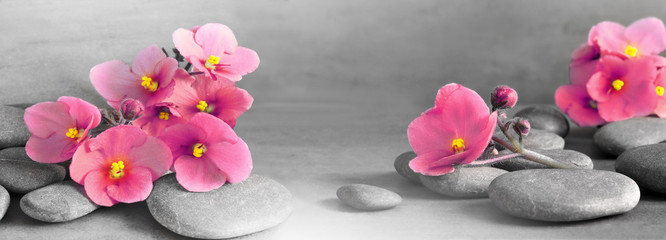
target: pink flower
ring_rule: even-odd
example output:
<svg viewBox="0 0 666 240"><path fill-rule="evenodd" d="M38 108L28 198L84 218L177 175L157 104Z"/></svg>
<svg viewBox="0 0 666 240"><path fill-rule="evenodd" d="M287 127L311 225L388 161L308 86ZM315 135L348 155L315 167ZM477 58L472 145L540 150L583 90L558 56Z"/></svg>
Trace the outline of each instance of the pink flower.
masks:
<svg viewBox="0 0 666 240"><path fill-rule="evenodd" d="M607 55L600 59L598 70L590 79L586 86L587 91L592 99L596 101L599 114L603 119L609 122L622 120L630 118L634 116L643 116L652 113L657 103L657 94L655 94L656 65L657 58L652 57L630 58L624 60L613 55Z"/></svg>
<svg viewBox="0 0 666 240"><path fill-rule="evenodd" d="M585 85L591 76L595 73L599 58L600 58L600 51L598 45L593 45L583 44L572 52L572 58L569 69L570 79L571 84L576 85Z"/></svg>
<svg viewBox="0 0 666 240"><path fill-rule="evenodd" d="M631 57L656 55L666 49L666 29L661 19L650 17L636 21L626 28L618 23L610 22L602 22L593 27L589 33L588 44L593 45L598 44L602 54L619 54L625 57Z"/></svg>
<svg viewBox="0 0 666 240"><path fill-rule="evenodd" d="M133 122L133 125L138 126L142 129L147 133L153 136L159 136L162 131L166 128L172 125L180 123L185 123L188 121L181 117L173 103L159 103L149 107L143 112L144 114Z"/></svg>
<svg viewBox="0 0 666 240"><path fill-rule="evenodd" d="M199 27L197 26L190 30L179 28L173 34L173 41L176 47L183 56L197 69L205 73L205 75L215 80L219 77L235 82L239 81L243 76L256 70L259 64L259 58L256 52L250 49L238 46L238 42L230 28L224 25L216 23L209 23Z"/></svg>
<svg viewBox="0 0 666 240"><path fill-rule="evenodd" d="M119 110L122 115L124 119L129 120L129 121L134 120L142 115L145 109L145 106L139 101L134 99L128 98L126 98L126 99L122 101L120 105Z"/></svg>
<svg viewBox="0 0 666 240"><path fill-rule="evenodd" d="M589 96L585 85L579 85L574 84L570 85L565 85L561 86L556 90L555 97L555 104L577 124L582 127L603 125L606 122L599 114L597 105L599 104Z"/></svg>
<svg viewBox="0 0 666 240"><path fill-rule="evenodd" d="M139 52L135 58L131 68L125 63L119 60L108 61L97 65L91 69L90 74L91 81L96 90L107 100L107 103L115 109L119 108L120 102L126 98L132 98L141 101L146 107L160 102L168 97L172 94L174 87L173 78L176 71L185 71L178 68L178 64L176 60L172 58L168 58L160 48L153 44Z"/></svg>
<svg viewBox="0 0 666 240"><path fill-rule="evenodd" d="M495 88L491 94L491 102L492 106L496 109L503 109L510 108L514 107L517 102L518 98L517 92L513 89L509 87L504 85L500 85Z"/></svg>
<svg viewBox="0 0 666 240"><path fill-rule="evenodd" d="M666 116L666 96L664 93L664 91L666 87L666 68L662 67L660 67L657 72L657 76L655 82L655 93L657 96L657 104L654 113L660 117L661 118L665 118Z"/></svg>
<svg viewBox="0 0 666 240"><path fill-rule="evenodd" d="M177 86L172 96L167 100L174 103L178 106L178 110L182 117L188 119L192 117L197 113L202 112L210 114L223 120L233 128L237 118L250 108L253 102L253 97L245 90L234 86L233 82L225 80L215 81L203 75L197 75L196 79L192 77L186 78L180 77L176 78Z"/></svg>
<svg viewBox="0 0 666 240"><path fill-rule="evenodd" d="M145 200L152 190L152 183L165 173L172 164L172 157L171 152L167 145L155 137L149 136L136 126L121 125L109 129L103 132L96 137L85 142L75 153L70 166L70 177L76 182L83 185L87 195L96 204L104 206L111 206L118 202L131 203Z"/></svg>
<svg viewBox="0 0 666 240"><path fill-rule="evenodd" d="M409 164L414 171L422 174L434 176L445 174L454 171L452 165L469 163L477 159L487 147L495 128L497 120L497 112L490 113L488 108L483 100L476 92L461 85L452 83L446 85L439 90L435 102L435 107L428 110L411 122L407 131L409 142L417 156Z"/></svg>
<svg viewBox="0 0 666 240"><path fill-rule="evenodd" d="M177 124L165 129L160 137L171 149L174 159L173 170L179 183L187 190L195 192L204 192L216 189L222 186L225 182L236 183L243 181L248 178L252 169L252 160L248 147L242 139L238 137L232 129L221 120L208 114L198 113L186 124Z"/></svg>
<svg viewBox="0 0 666 240"><path fill-rule="evenodd" d="M33 105L25 110L24 118L27 126L32 135L26 144L25 150L30 158L38 162L47 163L53 163L62 162L71 158L79 145L87 139L89 131L99 125L101 119L101 115L97 107L81 99L72 97L61 97L55 102L44 102Z"/></svg>

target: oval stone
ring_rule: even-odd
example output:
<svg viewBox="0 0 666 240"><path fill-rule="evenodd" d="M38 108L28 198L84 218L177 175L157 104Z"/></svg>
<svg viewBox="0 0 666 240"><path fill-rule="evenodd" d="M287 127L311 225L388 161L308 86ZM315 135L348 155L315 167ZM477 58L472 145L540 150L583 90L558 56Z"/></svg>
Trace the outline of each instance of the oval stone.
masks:
<svg viewBox="0 0 666 240"><path fill-rule="evenodd" d="M468 198L480 198L488 196L488 188L493 179L501 175L507 173L507 171L501 169L490 167L458 167L453 172L439 176L427 176L423 175L420 177L421 181L425 187L437 193L451 197Z"/></svg>
<svg viewBox="0 0 666 240"><path fill-rule="evenodd" d="M525 108L518 112L513 116L520 117L528 120L532 129L539 129L551 132L557 134L562 137L565 137L569 132L570 127L569 122L565 116L559 110L552 106L544 105L540 106L533 106Z"/></svg>
<svg viewBox="0 0 666 240"><path fill-rule="evenodd" d="M4 186L8 191L16 193L23 194L53 183L63 181L67 172L64 167L57 164L46 164L24 159L0 159L0 185Z"/></svg>
<svg viewBox="0 0 666 240"><path fill-rule="evenodd" d="M586 220L628 212L636 206L640 198L640 191L637 184L631 179L619 173L608 171L572 169L534 169L513 172L505 174L497 178L490 184L489 195L493 204L504 212L514 216L536 220L562 222Z"/></svg>
<svg viewBox="0 0 666 240"><path fill-rule="evenodd" d="M534 151L552 158L557 161L567 163L574 166L579 169L593 169L593 162L590 157L583 153L572 150L562 149L555 149L545 150L542 149ZM510 171L513 171L529 169L536 169L553 168L549 166L519 157L509 159L494 163L490 166ZM508 150L503 152L503 154L509 154Z"/></svg>
<svg viewBox="0 0 666 240"><path fill-rule="evenodd" d="M565 145L565 140L557 134L543 130L535 129L531 129L528 135L523 138L523 143L524 147L531 150L546 149L563 149ZM504 140L508 141L505 135L498 129L495 130L494 136ZM497 144L498 150L502 150L504 149L501 145ZM515 134L512 129L508 129L511 133L508 134ZM515 141L518 141L517 137Z"/></svg>
<svg viewBox="0 0 666 240"><path fill-rule="evenodd" d="M178 184L174 174L168 174L155 181L153 190L147 201L148 208L153 217L162 225L173 232L188 237L208 239L230 238L258 232L275 226L286 220L293 210L293 202L291 193L283 186L277 182L269 178L254 174L241 183L231 184L227 183L217 189L207 192L189 192Z"/></svg>
<svg viewBox="0 0 666 240"><path fill-rule="evenodd" d="M632 148L661 142L666 140L666 119L662 119L653 117L639 117L631 119L609 123L602 127L595 133L593 138L595 143L602 151L615 155L620 155L625 151Z"/></svg>
<svg viewBox="0 0 666 240"><path fill-rule="evenodd" d="M666 193L666 155L663 153L666 152L666 144L662 143L658 143L639 147L627 150L618 157L615 163L615 168L618 173L621 173L635 180L640 186L655 192Z"/></svg>
<svg viewBox="0 0 666 240"><path fill-rule="evenodd" d="M0 218L1 220L4 216L9 206L10 202L10 196L8 192L4 187L0 186Z"/></svg>
<svg viewBox="0 0 666 240"><path fill-rule="evenodd" d="M22 109L8 106L0 105L0 149L6 148L8 147L25 146L26 143L31 135L27 128L25 124L23 116L25 111Z"/></svg>
<svg viewBox="0 0 666 240"><path fill-rule="evenodd" d="M86 215L100 207L95 204L86 196L84 188L80 185L72 181L65 181L58 183L52 184L28 193L21 198L20 203L20 207L25 214L35 219L47 222L63 222L73 220Z"/></svg>
<svg viewBox="0 0 666 240"><path fill-rule="evenodd" d="M399 174L404 177L412 181L416 182L420 182L419 176L421 175L421 174L414 172L409 166L409 162L417 156L413 151L409 151L402 154L397 157L394 162L394 167Z"/></svg>
<svg viewBox="0 0 666 240"><path fill-rule="evenodd" d="M386 189L374 186L362 184L348 184L350 185L345 185L339 188L336 193L338 198L347 205L360 210L375 211L389 209L398 205L402 202L402 198L396 193Z"/></svg>

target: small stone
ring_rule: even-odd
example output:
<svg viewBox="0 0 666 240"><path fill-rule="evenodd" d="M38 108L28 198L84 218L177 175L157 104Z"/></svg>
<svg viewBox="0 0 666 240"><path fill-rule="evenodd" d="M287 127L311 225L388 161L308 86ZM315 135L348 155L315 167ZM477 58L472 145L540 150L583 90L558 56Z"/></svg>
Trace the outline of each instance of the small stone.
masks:
<svg viewBox="0 0 666 240"><path fill-rule="evenodd" d="M27 128L23 118L25 110L19 108L1 105L0 106L0 149L11 147L21 146L25 146L26 143L31 135Z"/></svg>
<svg viewBox="0 0 666 240"><path fill-rule="evenodd" d="M86 215L100 207L95 204L86 196L84 188L80 185L72 181L65 181L43 187L28 193L21 198L20 203L20 207L25 214L37 220L48 222L63 222L73 220Z"/></svg>
<svg viewBox="0 0 666 240"><path fill-rule="evenodd" d="M11 148L7 148L0 150L0 159L10 159L17 160L32 161L32 159L28 156L26 152L25 147L9 147Z"/></svg>
<svg viewBox="0 0 666 240"><path fill-rule="evenodd" d="M276 226L286 220L293 210L293 202L291 193L283 186L277 182L269 178L254 174L243 182L234 184L227 183L217 189L207 192L189 192L178 184L174 174L168 174L155 181L153 191L146 201L151 214L161 225L178 234L189 237L209 239L230 238L258 232Z"/></svg>
<svg viewBox="0 0 666 240"><path fill-rule="evenodd" d="M567 163L574 166L579 169L593 169L593 162L591 158L585 154L574 150L556 149L544 150L542 149L534 151L552 158L557 161ZM490 166L510 171L513 171L529 169L536 169L553 168L549 166L519 157L513 158L494 163ZM507 150L502 152L502 154L507 154L512 153Z"/></svg>
<svg viewBox="0 0 666 240"><path fill-rule="evenodd" d="M8 192L4 187L0 186L0 218L1 220L4 216L9 206L10 202L10 196Z"/></svg>
<svg viewBox="0 0 666 240"><path fill-rule="evenodd" d="M53 183L63 181L67 172L63 166L56 164L46 164L24 159L8 159L0 159L0 185L4 186L8 191L21 194L26 193Z"/></svg>
<svg viewBox="0 0 666 240"><path fill-rule="evenodd" d="M608 171L572 169L534 169L513 172L505 174L492 181L489 190L489 197L494 205L508 214L528 219L557 222L580 221L624 213L628 212L636 206L640 198L640 191L637 184L631 179L619 173Z"/></svg>
<svg viewBox="0 0 666 240"><path fill-rule="evenodd" d="M565 140L563 138L556 134L548 131L536 129L531 129L528 135L523 138L523 143L524 147L531 150L544 149L563 149L565 144ZM494 134L494 136L509 142L506 137L497 127ZM516 141L518 141L518 137L514 134L512 129L507 130L511 132L512 136L516 138ZM504 149L501 145L497 144L499 151Z"/></svg>
<svg viewBox="0 0 666 240"><path fill-rule="evenodd" d="M551 106L543 105L541 106L534 106L523 109L515 114L514 117L520 117L528 120L532 129L539 129L554 133L564 138L568 133L570 129L569 122L565 116L557 109Z"/></svg>
<svg viewBox="0 0 666 240"><path fill-rule="evenodd" d="M662 193L666 193L666 165L666 155L663 154L666 152L666 144L662 143L657 144L653 144L630 149L622 153L617 159L615 163L615 170L633 179L640 186L655 192Z"/></svg>
<svg viewBox="0 0 666 240"><path fill-rule="evenodd" d="M666 119L662 119L653 117L639 117L631 119L609 123L602 127L595 133L593 138L595 143L602 151L615 155L620 155L625 151L632 148L661 142L666 140Z"/></svg>
<svg viewBox="0 0 666 240"><path fill-rule="evenodd" d="M414 172L409 166L409 162L417 156L413 151L409 151L402 154L397 157L394 162L394 166L397 172L402 176L412 181L416 182L420 182L419 176L421 175L421 174Z"/></svg>
<svg viewBox="0 0 666 240"><path fill-rule="evenodd" d="M507 171L501 169L490 167L458 167L453 172L439 176L427 176L423 175L420 177L421 181L425 187L437 193L452 197L467 198L482 198L488 196L488 188L492 180L501 175L507 173Z"/></svg>
<svg viewBox="0 0 666 240"><path fill-rule="evenodd" d="M339 188L336 193L340 200L347 205L360 210L373 211L389 209L398 205L402 202L402 198L396 193L386 189L374 186L362 184L348 184L350 185L345 185Z"/></svg>

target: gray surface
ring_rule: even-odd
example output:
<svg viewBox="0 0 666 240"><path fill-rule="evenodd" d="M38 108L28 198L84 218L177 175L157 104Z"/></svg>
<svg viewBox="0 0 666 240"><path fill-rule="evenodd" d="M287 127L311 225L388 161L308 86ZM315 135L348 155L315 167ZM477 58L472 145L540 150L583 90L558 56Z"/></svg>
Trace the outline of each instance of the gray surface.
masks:
<svg viewBox="0 0 666 240"><path fill-rule="evenodd" d="M77 96L101 106L105 103L93 90L88 78L89 69L96 64L113 59L132 60L137 51L151 44L170 46L173 29L209 22L224 22L233 29L241 45L257 50L261 59L260 68L238 83L255 97L254 107L238 120L237 132L249 145L254 161L254 172L275 179L291 191L295 199L295 208L291 217L277 228L249 236L242 239L374 239L513 238L662 238L666 233L666 196L644 193L641 201L632 212L620 216L572 224L541 223L511 217L492 206L489 199L459 200L439 195L398 175L391 164L398 155L410 150L406 134L407 124L433 103L436 90L448 82L458 82L475 89L485 98L496 84L506 84L516 87L520 96L519 103L552 103L556 86L567 82L568 53L585 40L590 26L610 18L625 24L648 15L666 18L666 2L657 0L613 2L601 1L444 1L317 1L311 0L213 1L190 3L171 1L34 1L0 0L0 103L8 104L54 100L63 95ZM152 219L145 203L125 204L99 209L92 214L68 223L50 224L30 219L18 209L18 196L13 194L10 210L0 222L0 235L18 239L82 239L95 235L103 239L182 239ZM338 187L352 183L372 184L394 191L403 197L403 204L391 210L371 213L355 211L336 200L335 192ZM593 158L597 169L613 169L614 157L606 155L592 144L592 129L574 129L567 137L567 148L586 153Z"/></svg>

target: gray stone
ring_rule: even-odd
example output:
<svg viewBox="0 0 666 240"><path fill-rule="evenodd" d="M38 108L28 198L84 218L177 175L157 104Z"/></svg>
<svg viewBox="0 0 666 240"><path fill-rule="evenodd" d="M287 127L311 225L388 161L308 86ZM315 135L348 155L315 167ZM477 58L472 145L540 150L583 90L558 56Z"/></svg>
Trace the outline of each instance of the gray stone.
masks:
<svg viewBox="0 0 666 240"><path fill-rule="evenodd" d="M63 181L67 172L63 166L56 164L46 164L24 159L0 159L0 185L4 186L8 191L21 194L26 193L53 183Z"/></svg>
<svg viewBox="0 0 666 240"><path fill-rule="evenodd" d="M416 157L416 155L413 151L409 151L402 154L397 157L394 162L394 167L399 174L404 177L412 181L416 182L420 182L419 176L421 175L421 174L414 172L409 166L409 162Z"/></svg>
<svg viewBox="0 0 666 240"><path fill-rule="evenodd" d="M458 167L453 172L439 176L428 176L422 175L420 178L424 186L437 193L452 197L469 198L480 198L488 196L488 188L492 180L501 175L507 173L507 171L501 169L490 167Z"/></svg>
<svg viewBox="0 0 666 240"><path fill-rule="evenodd" d="M562 149L556 149L546 150L541 149L534 151L552 158L557 161L567 163L574 166L579 169L593 169L593 162L590 157L583 153L572 150ZM529 169L536 169L553 168L549 166L519 157L513 158L494 163L490 166L510 171L513 171ZM502 151L502 154L508 154L512 152L508 151Z"/></svg>
<svg viewBox="0 0 666 240"><path fill-rule="evenodd" d="M23 118L24 114L24 110L19 108L1 105L0 106L0 149L9 147L24 146L28 140L31 134L28 130Z"/></svg>
<svg viewBox="0 0 666 240"><path fill-rule="evenodd" d="M515 114L514 117L520 117L529 121L532 129L539 129L555 133L564 138L568 133L570 128L569 123L565 115L561 113L558 109L552 106L541 105L539 106L533 106L523 109Z"/></svg>
<svg viewBox="0 0 666 240"><path fill-rule="evenodd" d="M626 120L609 123L602 127L595 133L593 138L595 143L602 151L615 155L620 155L625 151L632 148L661 142L666 140L666 119L662 119L653 117L639 117Z"/></svg>
<svg viewBox="0 0 666 240"><path fill-rule="evenodd" d="M48 222L63 222L73 220L86 215L100 207L95 204L86 196L85 191L82 186L72 181L65 181L43 187L28 193L21 198L20 203L20 207L25 214L37 220Z"/></svg>
<svg viewBox="0 0 666 240"><path fill-rule="evenodd" d="M4 187L0 186L0 219L2 219L7 211L8 208L10 203L10 196L8 192Z"/></svg>
<svg viewBox="0 0 666 240"><path fill-rule="evenodd" d="M544 149L564 149L565 142L563 138L556 134L548 131L536 129L532 129L526 137L524 137L523 142L524 147L531 150ZM504 140L508 141L505 135L497 128L496 129L494 136ZM509 129L509 134L514 134L512 136L516 137L516 142L518 139L512 129ZM501 150L505 148L502 147L497 149ZM502 145L496 144L500 147Z"/></svg>
<svg viewBox="0 0 666 240"><path fill-rule="evenodd" d="M666 150L666 144L662 143L657 144L653 144L630 149L622 153L617 159L615 163L615 170L633 179L642 187L655 192L666 193L666 155L664 154Z"/></svg>
<svg viewBox="0 0 666 240"><path fill-rule="evenodd" d="M389 209L398 205L402 202L402 198L396 193L386 189L374 186L362 184L349 184L341 187L337 190L336 195L341 201L347 205L360 210L373 211Z"/></svg>
<svg viewBox="0 0 666 240"><path fill-rule="evenodd" d="M536 220L559 222L564 222L585 220L624 213L628 212L636 206L640 198L640 191L637 184L631 179L621 174L609 171L570 169L534 169L513 172L505 174L495 179L490 185L489 196L493 204L506 213L519 217Z"/></svg>
<svg viewBox="0 0 666 240"><path fill-rule="evenodd" d="M174 173L162 177L155 182L153 190L147 201L148 208L153 217L166 228L178 234L189 237L209 239L230 238L258 232L276 226L286 220L293 210L293 202L291 193L283 186L274 180L256 174L252 175L246 180L240 183L232 184L227 183L217 189L207 192L189 192L178 184Z"/></svg>

